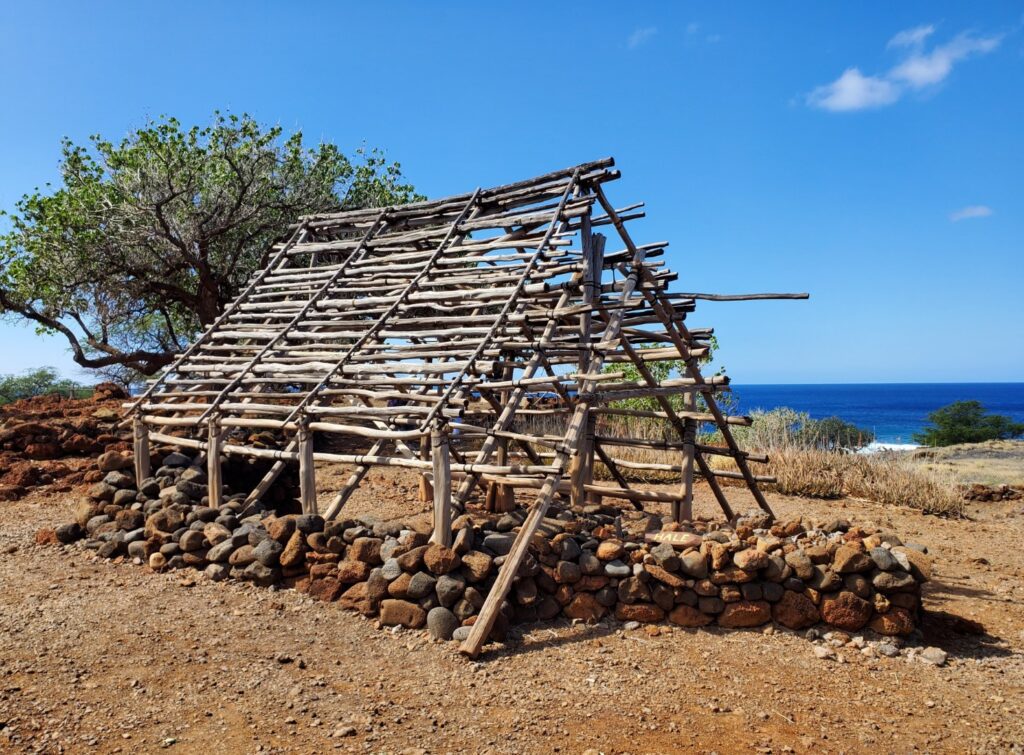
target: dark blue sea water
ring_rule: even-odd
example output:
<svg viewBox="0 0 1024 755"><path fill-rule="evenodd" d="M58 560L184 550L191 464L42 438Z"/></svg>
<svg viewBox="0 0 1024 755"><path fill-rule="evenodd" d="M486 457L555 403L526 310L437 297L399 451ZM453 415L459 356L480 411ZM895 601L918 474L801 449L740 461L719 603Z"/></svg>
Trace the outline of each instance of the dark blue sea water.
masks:
<svg viewBox="0 0 1024 755"><path fill-rule="evenodd" d="M959 400L979 400L989 412L1010 416L1014 420L1024 422L1024 383L936 383L932 384L819 384L797 385L734 385L732 391L739 404L739 412L786 407L808 413L815 419L837 416L858 426L875 431L877 441L885 443L912 443L911 436L927 424L927 415L938 408Z"/></svg>

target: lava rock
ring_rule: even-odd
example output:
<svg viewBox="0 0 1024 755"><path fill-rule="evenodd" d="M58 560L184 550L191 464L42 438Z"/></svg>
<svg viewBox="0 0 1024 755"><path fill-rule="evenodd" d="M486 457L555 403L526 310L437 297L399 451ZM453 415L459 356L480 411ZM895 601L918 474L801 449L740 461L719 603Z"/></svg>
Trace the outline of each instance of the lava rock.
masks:
<svg viewBox="0 0 1024 755"><path fill-rule="evenodd" d="M423 557L424 563L431 572L436 575L446 574L457 568L461 564L462 558L451 548L438 544L430 544L424 553Z"/></svg>
<svg viewBox="0 0 1024 755"><path fill-rule="evenodd" d="M871 603L848 591L842 591L834 595L823 597L819 608L822 619L828 624L847 631L855 631L864 627L870 618L873 610Z"/></svg>
<svg viewBox="0 0 1024 755"><path fill-rule="evenodd" d="M425 572L420 571L412 575L407 590L408 597L417 600L433 594L436 583L436 578Z"/></svg>
<svg viewBox="0 0 1024 755"><path fill-rule="evenodd" d="M507 555L511 550L515 540L515 536L509 533L493 533L488 535L484 538L483 545L485 548L498 555Z"/></svg>
<svg viewBox="0 0 1024 755"><path fill-rule="evenodd" d="M875 564L870 556L852 545L844 544L837 549L833 557L832 570L839 574L846 574L868 572Z"/></svg>
<svg viewBox="0 0 1024 755"><path fill-rule="evenodd" d="M253 550L253 556L256 562L268 568L276 567L279 563L280 556L284 549L283 545L275 539L267 538L258 544Z"/></svg>
<svg viewBox="0 0 1024 755"><path fill-rule="evenodd" d="M123 455L117 451L109 451L99 455L96 460L96 465L99 471L106 473L108 472L117 471L131 467L133 463L131 459Z"/></svg>
<svg viewBox="0 0 1024 755"><path fill-rule="evenodd" d="M490 572L494 560L488 555L479 551L470 551L461 556L462 572L466 579L471 582L480 582L486 579Z"/></svg>
<svg viewBox="0 0 1024 755"><path fill-rule="evenodd" d="M462 596L466 588L465 580L459 575L447 574L438 578L435 585L435 592L441 605L447 608L451 608Z"/></svg>
<svg viewBox="0 0 1024 755"><path fill-rule="evenodd" d="M674 607L668 614L668 620L676 625L689 628L703 627L711 623L714 619L710 616L688 605L681 604Z"/></svg>
<svg viewBox="0 0 1024 755"><path fill-rule="evenodd" d="M451 639L455 631L459 626L459 621L453 612L446 607L439 606L432 609L427 613L426 620L426 625L429 633L432 638L446 641Z"/></svg>
<svg viewBox="0 0 1024 755"><path fill-rule="evenodd" d="M415 604L404 600L394 599L384 599L380 605L380 620L382 624L389 626L401 625L408 628L415 629L423 627L426 622L427 614L422 608Z"/></svg>

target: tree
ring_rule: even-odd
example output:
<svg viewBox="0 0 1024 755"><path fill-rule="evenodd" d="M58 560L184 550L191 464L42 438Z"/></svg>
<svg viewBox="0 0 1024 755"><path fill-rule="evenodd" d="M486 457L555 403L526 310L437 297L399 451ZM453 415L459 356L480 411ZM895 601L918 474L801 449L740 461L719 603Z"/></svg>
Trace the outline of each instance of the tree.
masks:
<svg viewBox="0 0 1024 755"><path fill-rule="evenodd" d="M1019 438L1024 434L1024 423L1013 422L1009 417L985 413L983 405L977 401L958 401L941 408L929 414L928 419L932 426L913 436L914 441L920 444L930 446L945 446L960 443L975 443L989 440Z"/></svg>
<svg viewBox="0 0 1024 755"><path fill-rule="evenodd" d="M0 313L30 320L41 332L62 334L68 340L76 363L89 368L120 366L149 375L166 366L203 326L209 325L263 260L269 247L301 213L405 203L418 197L403 179L398 163L389 163L375 150L359 150L351 160L330 143L307 149L300 131L285 138L281 127L263 128L249 116L215 114L211 126L184 129L176 119L165 117L150 121L116 144L94 135L88 148L63 140L60 186L54 191L28 193L17 204L8 234L0 236Z"/></svg>
<svg viewBox="0 0 1024 755"><path fill-rule="evenodd" d="M875 441L874 433L870 430L858 427L854 424L835 416L831 416L820 420L808 420L800 430L800 438L806 445L825 450L855 449L863 447Z"/></svg>
<svg viewBox="0 0 1024 755"><path fill-rule="evenodd" d="M0 405L6 404L22 399L56 392L67 395L76 393L81 390L81 386L71 380L60 378L56 370L50 367L43 367L23 372L19 375L14 374L0 375Z"/></svg>

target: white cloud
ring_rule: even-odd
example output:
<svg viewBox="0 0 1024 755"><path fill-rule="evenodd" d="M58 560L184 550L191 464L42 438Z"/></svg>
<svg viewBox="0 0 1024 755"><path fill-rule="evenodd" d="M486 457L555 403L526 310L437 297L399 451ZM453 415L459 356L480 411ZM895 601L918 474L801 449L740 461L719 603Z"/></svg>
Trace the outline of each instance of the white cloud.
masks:
<svg viewBox="0 0 1024 755"><path fill-rule="evenodd" d="M836 112L848 111L879 107L895 102L899 96L898 88L885 79L863 75L857 68L849 68L835 81L827 85L819 86L808 95L808 103L812 106Z"/></svg>
<svg viewBox="0 0 1024 755"><path fill-rule="evenodd" d="M648 27L638 28L633 31L628 38L626 43L628 49L634 49L644 44L657 33L657 27Z"/></svg>
<svg viewBox="0 0 1024 755"><path fill-rule="evenodd" d="M841 76L832 83L817 87L806 96L807 105L836 112L852 111L880 107L896 102L908 91L937 85L947 78L957 63L972 56L989 53L998 47L1003 35L978 36L970 32L963 32L944 44L925 50L925 43L935 30L933 25L923 25L899 32L889 40L887 47L905 50L903 59L884 74L866 76L856 67L847 68Z"/></svg>
<svg viewBox="0 0 1024 755"><path fill-rule="evenodd" d="M927 37L934 33L935 29L934 25L923 25L899 32L890 39L887 45L888 48L899 47L917 47L921 45Z"/></svg>
<svg viewBox="0 0 1024 755"><path fill-rule="evenodd" d="M939 83L949 75L955 63L976 54L983 54L993 51L1001 41L1001 36L985 37L977 37L969 33L962 33L944 45L937 46L927 53L919 51L913 54L890 71L890 77L906 82L912 88L920 88Z"/></svg>
<svg viewBox="0 0 1024 755"><path fill-rule="evenodd" d="M982 205L973 205L964 207L950 214L950 221L955 222L967 219L988 217L992 215L993 211L990 207Z"/></svg>

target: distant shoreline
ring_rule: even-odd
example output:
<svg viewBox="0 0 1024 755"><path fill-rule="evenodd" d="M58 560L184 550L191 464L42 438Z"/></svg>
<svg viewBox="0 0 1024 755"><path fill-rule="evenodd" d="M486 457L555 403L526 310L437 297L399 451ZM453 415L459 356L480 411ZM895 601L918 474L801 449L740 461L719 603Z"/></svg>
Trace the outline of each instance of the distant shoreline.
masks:
<svg viewBox="0 0 1024 755"><path fill-rule="evenodd" d="M739 403L736 410L741 413L785 407L808 414L814 419L836 416L859 427L874 433L876 442L900 447L914 446L913 435L927 426L927 417L930 412L956 401L979 400L989 412L1006 415L1017 421L1024 421L1024 382L1009 383L848 383L826 384L734 384L731 391Z"/></svg>

